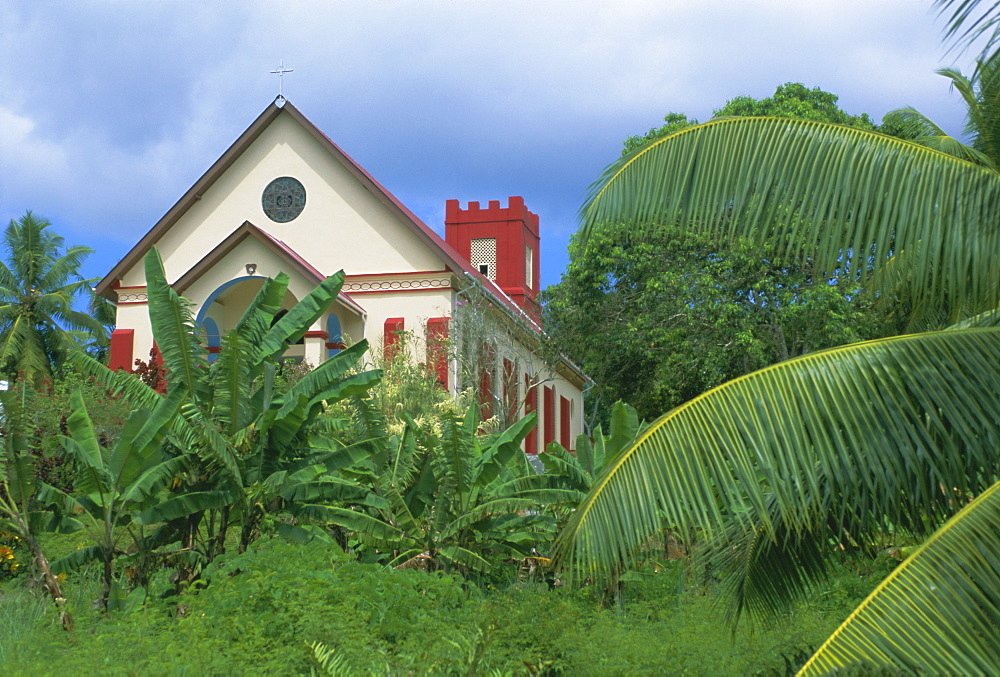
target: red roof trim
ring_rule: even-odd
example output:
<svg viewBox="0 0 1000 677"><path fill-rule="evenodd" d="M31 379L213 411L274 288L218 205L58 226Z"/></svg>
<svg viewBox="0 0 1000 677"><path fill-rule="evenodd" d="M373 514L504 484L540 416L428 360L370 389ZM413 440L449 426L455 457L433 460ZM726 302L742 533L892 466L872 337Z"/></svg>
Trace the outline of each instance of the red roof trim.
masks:
<svg viewBox="0 0 1000 677"><path fill-rule="evenodd" d="M398 272L376 273L352 274L347 274L345 279L350 280L361 278L382 277L401 276L437 275L438 275L452 272L447 269L440 269L442 270L424 271L415 271L411 272L405 271Z"/></svg>

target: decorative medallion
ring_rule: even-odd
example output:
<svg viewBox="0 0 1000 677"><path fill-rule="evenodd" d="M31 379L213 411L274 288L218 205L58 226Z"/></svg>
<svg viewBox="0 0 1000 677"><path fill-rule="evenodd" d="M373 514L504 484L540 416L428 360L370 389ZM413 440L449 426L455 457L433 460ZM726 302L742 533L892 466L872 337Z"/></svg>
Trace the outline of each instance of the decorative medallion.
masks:
<svg viewBox="0 0 1000 677"><path fill-rule="evenodd" d="M263 192L262 197L262 206L265 213L271 220L280 223L290 222L302 213L306 200L306 193L304 187L297 179L290 177L281 177L270 182Z"/></svg>

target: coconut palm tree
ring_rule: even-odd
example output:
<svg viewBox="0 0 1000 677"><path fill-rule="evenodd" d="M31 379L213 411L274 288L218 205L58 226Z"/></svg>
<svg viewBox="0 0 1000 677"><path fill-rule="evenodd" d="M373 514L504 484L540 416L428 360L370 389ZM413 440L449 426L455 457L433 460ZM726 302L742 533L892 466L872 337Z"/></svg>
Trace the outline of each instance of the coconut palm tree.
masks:
<svg viewBox="0 0 1000 677"><path fill-rule="evenodd" d="M847 276L888 307L896 306L900 327L941 328L959 322L964 327L835 348L774 365L709 392L661 416L596 482L560 537L559 554L569 570L591 574L620 570L647 538L665 525L705 538L704 550L732 600L733 614L765 618L803 593L824 574L831 541L863 543L886 533L927 538L924 548L905 563L821 650L809 669L826 669L862 661L930 672L996 672L1000 666L1000 549L993 526L1000 518L996 481L1000 476L1000 292L1000 175L993 169L904 140L825 123L775 118L734 118L697 125L655 141L613 164L593 187L582 212L583 236L606 221L632 222L638 232L669 222L719 236L750 237L776 244L785 261L808 265L833 283ZM965 507L981 491L984 499Z"/></svg>
<svg viewBox="0 0 1000 677"><path fill-rule="evenodd" d="M953 89L959 92L967 108L966 123L963 132L969 143L965 143L948 134L934 122L912 107L892 111L883 118L883 125L890 125L905 131L907 137L918 143L996 171L1000 171L1000 55L995 54L991 58L977 61L976 69L971 77L964 76L960 71L951 68L941 69L937 73L950 79Z"/></svg>
<svg viewBox="0 0 1000 677"><path fill-rule="evenodd" d="M881 134L820 122L781 118L750 117L721 119L690 127L657 140L612 164L595 184L582 211L582 235L604 221L633 222L639 229L665 223L682 223L692 230L727 236L739 236L773 244L782 258L801 264L808 263L818 278L848 278L862 283L884 304L899 303L903 326L938 329L1000 305L1000 267L993 264L1000 245L1000 173L917 144Z"/></svg>
<svg viewBox="0 0 1000 677"><path fill-rule="evenodd" d="M952 42L953 46L965 48L982 38L981 54L989 54L1000 41L1000 5L994 1L984 2L980 0L935 0L934 6L939 9L940 14L947 16L948 23L944 39Z"/></svg>
<svg viewBox="0 0 1000 677"><path fill-rule="evenodd" d="M36 217L29 211L17 221L12 220L4 233L4 246L7 262L0 261L0 371L10 376L19 376L32 381L48 378L61 366L67 350L90 338L103 337L105 330L101 323L86 313L73 308L74 301L80 297L88 298L92 295L91 286L95 281L82 278L77 271L92 250L82 246L64 248L63 238L50 230L51 223Z"/></svg>

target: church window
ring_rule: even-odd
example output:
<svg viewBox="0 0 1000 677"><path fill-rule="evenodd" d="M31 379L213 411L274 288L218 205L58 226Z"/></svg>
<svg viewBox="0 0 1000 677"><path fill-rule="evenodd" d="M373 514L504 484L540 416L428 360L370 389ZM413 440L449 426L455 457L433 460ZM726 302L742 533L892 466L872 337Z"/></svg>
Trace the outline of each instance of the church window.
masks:
<svg viewBox="0 0 1000 677"><path fill-rule="evenodd" d="M339 319L336 315L331 313L328 317L327 322L327 331L328 337L327 342L328 358L332 358L341 351L344 347L341 329L341 325Z"/></svg>
<svg viewBox="0 0 1000 677"><path fill-rule="evenodd" d="M529 289L533 289L533 252L531 246L525 246L525 286Z"/></svg>
<svg viewBox="0 0 1000 677"><path fill-rule="evenodd" d="M279 223L285 223L291 221L301 214L304 208L306 200L306 193L304 187L297 179L290 177L280 177L270 182L263 192L262 197L262 208L266 215L273 221Z"/></svg>
<svg viewBox="0 0 1000 677"><path fill-rule="evenodd" d="M394 317L385 319L383 333L383 344L384 358L387 363L391 362L396 356L400 347L401 335L405 330L405 323L404 318L398 317Z"/></svg>
<svg viewBox="0 0 1000 677"><path fill-rule="evenodd" d="M208 352L208 360L210 363L215 361L221 349L221 333L217 323L211 316L205 316L201 323L205 333L206 345Z"/></svg>
<svg viewBox="0 0 1000 677"><path fill-rule="evenodd" d="M554 388L544 385L543 390L542 424L543 432L543 450L549 444L556 441L556 425L555 402L555 395Z"/></svg>
<svg viewBox="0 0 1000 677"><path fill-rule="evenodd" d="M496 280L496 238L479 238L471 240L471 263L477 270L491 280Z"/></svg>

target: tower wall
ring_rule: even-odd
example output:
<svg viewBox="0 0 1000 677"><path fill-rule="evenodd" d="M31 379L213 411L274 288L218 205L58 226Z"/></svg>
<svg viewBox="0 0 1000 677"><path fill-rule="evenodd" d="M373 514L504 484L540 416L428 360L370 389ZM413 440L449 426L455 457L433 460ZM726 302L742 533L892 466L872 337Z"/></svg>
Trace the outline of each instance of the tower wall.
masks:
<svg viewBox="0 0 1000 677"><path fill-rule="evenodd" d="M533 318L537 321L541 318L538 302L540 264L539 247L540 240L538 215L525 208L523 196L510 196L507 207L501 207L498 200L489 201L487 208L481 208L479 202L470 202L467 209L462 209L458 200L447 200L445 222L447 243L491 280ZM490 248L490 240L495 244Z"/></svg>

